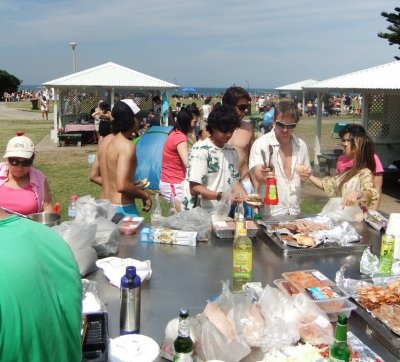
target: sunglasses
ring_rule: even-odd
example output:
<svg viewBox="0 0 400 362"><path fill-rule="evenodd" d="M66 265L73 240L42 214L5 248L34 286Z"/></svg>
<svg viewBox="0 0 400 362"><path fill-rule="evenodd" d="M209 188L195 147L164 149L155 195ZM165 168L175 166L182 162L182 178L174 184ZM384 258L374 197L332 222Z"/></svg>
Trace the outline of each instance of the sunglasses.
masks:
<svg viewBox="0 0 400 362"><path fill-rule="evenodd" d="M286 124L282 122L278 121L275 121L276 125L280 127L281 128L282 128L286 129L291 130L295 128L296 128L297 124L298 123L294 123Z"/></svg>
<svg viewBox="0 0 400 362"><path fill-rule="evenodd" d="M240 111L244 111L248 109L249 108L249 104L241 104L236 106Z"/></svg>
<svg viewBox="0 0 400 362"><path fill-rule="evenodd" d="M14 158L8 158L8 163L13 166L19 166L28 167L32 165L33 161L32 159L24 159L22 160Z"/></svg>

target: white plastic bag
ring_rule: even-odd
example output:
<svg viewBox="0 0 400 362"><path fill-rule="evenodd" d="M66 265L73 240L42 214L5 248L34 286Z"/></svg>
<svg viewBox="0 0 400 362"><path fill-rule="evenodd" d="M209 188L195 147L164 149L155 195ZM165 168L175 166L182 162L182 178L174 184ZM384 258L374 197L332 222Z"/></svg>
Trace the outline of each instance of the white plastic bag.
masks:
<svg viewBox="0 0 400 362"><path fill-rule="evenodd" d="M101 199L96 200L89 195L81 197L77 199L76 204L76 215L75 222L89 223L94 222L97 218L101 216L107 219L111 220L115 213L115 208L109 200Z"/></svg>
<svg viewBox="0 0 400 362"><path fill-rule="evenodd" d="M94 224L98 226L97 227L94 241L92 245L96 251L98 256L101 257L108 256L117 252L118 246L120 239L120 233L117 225L112 222L104 217L100 216L94 220Z"/></svg>
<svg viewBox="0 0 400 362"><path fill-rule="evenodd" d="M65 222L51 228L55 231L65 240L70 247L73 253L79 268L80 274L84 276L96 269L97 254L95 250L93 249L92 244L95 239L96 230L97 228L96 224L85 224L74 222Z"/></svg>

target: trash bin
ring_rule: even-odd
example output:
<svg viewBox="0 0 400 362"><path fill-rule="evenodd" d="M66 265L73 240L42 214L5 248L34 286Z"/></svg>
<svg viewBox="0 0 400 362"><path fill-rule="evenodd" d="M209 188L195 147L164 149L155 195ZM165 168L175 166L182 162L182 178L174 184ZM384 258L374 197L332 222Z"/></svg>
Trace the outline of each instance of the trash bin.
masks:
<svg viewBox="0 0 400 362"><path fill-rule="evenodd" d="M38 101L40 100L36 99L31 99L32 108L30 109L35 110L39 110L38 105Z"/></svg>

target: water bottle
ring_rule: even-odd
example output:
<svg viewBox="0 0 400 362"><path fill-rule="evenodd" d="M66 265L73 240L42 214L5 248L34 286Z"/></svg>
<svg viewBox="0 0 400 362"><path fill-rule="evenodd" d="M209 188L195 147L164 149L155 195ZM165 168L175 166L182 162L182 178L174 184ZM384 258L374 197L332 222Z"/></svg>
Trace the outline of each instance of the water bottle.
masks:
<svg viewBox="0 0 400 362"><path fill-rule="evenodd" d="M68 207L68 212L67 212L69 220L74 220L76 217L76 207L77 195L71 195Z"/></svg>
<svg viewBox="0 0 400 362"><path fill-rule="evenodd" d="M120 295L120 335L129 334L139 334L140 330L140 309L141 299L140 295L141 287L141 279L136 273L136 267L132 266L126 266L126 274L121 278Z"/></svg>
<svg viewBox="0 0 400 362"><path fill-rule="evenodd" d="M160 222L160 218L162 217L162 210L160 204L159 198L159 194L157 193L155 193L155 198L152 211L151 212L151 225L154 227L158 227Z"/></svg>

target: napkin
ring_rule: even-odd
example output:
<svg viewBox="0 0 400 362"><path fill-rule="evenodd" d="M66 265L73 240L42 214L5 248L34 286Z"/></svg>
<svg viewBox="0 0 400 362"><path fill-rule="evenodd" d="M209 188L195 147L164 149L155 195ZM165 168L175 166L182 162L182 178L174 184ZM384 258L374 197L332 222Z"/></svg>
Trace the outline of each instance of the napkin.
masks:
<svg viewBox="0 0 400 362"><path fill-rule="evenodd" d="M97 267L103 269L104 274L109 280L111 284L119 288L122 276L125 274L127 266L135 266L137 273L140 277L142 282L147 279L150 279L152 273L151 264L150 260L141 261L129 258L124 259L116 257L109 257L98 260L96 263Z"/></svg>

